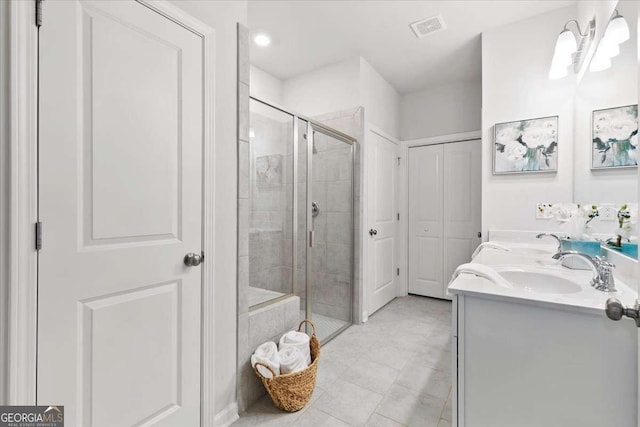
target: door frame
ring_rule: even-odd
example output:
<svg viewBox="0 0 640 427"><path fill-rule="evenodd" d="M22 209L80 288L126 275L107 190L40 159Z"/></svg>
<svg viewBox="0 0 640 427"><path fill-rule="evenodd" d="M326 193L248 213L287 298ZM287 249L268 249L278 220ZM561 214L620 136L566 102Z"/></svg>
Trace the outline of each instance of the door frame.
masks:
<svg viewBox="0 0 640 427"><path fill-rule="evenodd" d="M8 238L2 239L0 249L0 312L7 310L0 333L0 343L7 352L0 352L0 384L6 384L5 389L0 389L0 402L8 404L36 405L37 323L37 278L38 256L35 247L35 223L38 217L38 166L37 162L38 134L38 28L35 24L35 1L8 2L1 10L1 22L9 24L9 43L0 46L1 76L11 78L6 87L0 87L0 101L7 112L0 117L0 135L5 136L0 143L0 154L9 172L0 176L0 198L2 205L0 212L0 235L6 235L5 230L12 230ZM202 38L203 44L203 249L209 261L203 263L202 278L201 351L201 426L213 425L215 413L214 316L214 223L214 189L214 82L213 78L215 30L165 0L135 0L143 5L175 22ZM44 25L46 25L46 2L43 8ZM46 228L44 234L46 246Z"/></svg>
<svg viewBox="0 0 640 427"><path fill-rule="evenodd" d="M401 206L407 214L401 217L401 230L403 250L404 255L402 269L406 272L401 277L401 281L399 293L404 296L408 295L409 245L409 224L408 220L409 204L409 172L408 164L409 148L432 145L460 142L472 140L482 139L482 132L479 130L467 132L414 139L401 141L401 158L407 160L400 163L400 202Z"/></svg>
<svg viewBox="0 0 640 427"><path fill-rule="evenodd" d="M400 275L396 277L396 296L404 296L408 293L403 291L403 285L406 280L407 271L401 263L405 252L405 237L403 233L407 210L402 202L402 185L403 179L402 166L406 157L403 152L403 142L367 121L364 131L365 142L363 146L362 170L363 184L362 202L363 210L361 232L363 251L362 264L363 288L362 321L366 322L371 314L370 305L372 292L371 287L371 279L369 271L369 259L371 255L371 248L372 242L368 233L370 227L369 208L369 199L370 183L368 177L370 166L368 162L371 148L367 142L369 133L373 133L391 142L396 145L396 154L400 161L399 169L396 170L397 177L395 192L397 210L401 218L396 222L395 237L398 243L395 249L396 263L400 270Z"/></svg>

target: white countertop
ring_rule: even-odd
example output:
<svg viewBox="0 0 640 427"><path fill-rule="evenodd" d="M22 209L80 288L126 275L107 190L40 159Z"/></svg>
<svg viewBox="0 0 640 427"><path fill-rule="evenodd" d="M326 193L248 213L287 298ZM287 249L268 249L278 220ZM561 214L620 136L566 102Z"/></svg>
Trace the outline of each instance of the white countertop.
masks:
<svg viewBox="0 0 640 427"><path fill-rule="evenodd" d="M485 247L471 262L493 267L497 271L508 269L520 269L539 272L559 276L572 281L580 285L581 291L566 294L540 293L526 289L510 289L483 278L470 274L462 273L449 285L448 290L451 294L467 295L502 300L512 300L516 302L597 314L603 314L606 300L611 297L619 298L625 306L633 306L637 297L636 290L625 283L622 278L614 274L617 292L607 293L599 291L591 287L589 283L593 275L592 270L573 270L562 266L550 257L556 252L557 245L548 241L540 244L517 242L491 241L510 248L510 252L489 247Z"/></svg>

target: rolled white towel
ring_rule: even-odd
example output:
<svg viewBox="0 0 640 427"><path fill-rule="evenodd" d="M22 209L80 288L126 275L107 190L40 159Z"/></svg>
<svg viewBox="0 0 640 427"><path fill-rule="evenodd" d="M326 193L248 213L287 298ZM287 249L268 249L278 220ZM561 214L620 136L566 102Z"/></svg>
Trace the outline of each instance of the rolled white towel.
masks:
<svg viewBox="0 0 640 427"><path fill-rule="evenodd" d="M448 286L450 286L452 282L456 280L459 275L464 273L471 274L484 278L494 283L509 289L513 289L513 285L503 277L495 270L492 267L476 263L466 263L458 266L454 272Z"/></svg>
<svg viewBox="0 0 640 427"><path fill-rule="evenodd" d="M299 349L304 357L307 363L307 365L311 365L310 344L309 346L310 340L309 336L305 333L296 331L289 331L283 335L280 339L279 344L279 349L282 350L287 347L295 347Z"/></svg>
<svg viewBox="0 0 640 427"><path fill-rule="evenodd" d="M512 251L511 250L511 249L501 244L495 242L487 241L489 242L484 242L479 245L472 254L471 259L475 258L480 252L483 248L490 248L502 250L508 252Z"/></svg>
<svg viewBox="0 0 640 427"><path fill-rule="evenodd" d="M281 374L287 374L297 372L304 369L309 365L306 362L305 358L299 348L292 346L287 346L279 351Z"/></svg>
<svg viewBox="0 0 640 427"><path fill-rule="evenodd" d="M269 366L277 375L281 373L281 364L278 349L275 343L270 341L259 346L251 357L251 363L253 368L259 362ZM257 369L265 378L272 378L272 373L262 366L258 366Z"/></svg>

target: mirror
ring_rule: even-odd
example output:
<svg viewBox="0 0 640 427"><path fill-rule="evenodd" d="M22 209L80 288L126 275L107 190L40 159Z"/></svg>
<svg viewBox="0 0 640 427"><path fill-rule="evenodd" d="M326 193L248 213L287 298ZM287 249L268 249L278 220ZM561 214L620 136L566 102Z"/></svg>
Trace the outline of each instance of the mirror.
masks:
<svg viewBox="0 0 640 427"><path fill-rule="evenodd" d="M617 11L625 18L629 28L630 39L619 45L619 54L611 58L611 67L598 71L594 71L602 64L596 54L583 78L577 86L575 96L574 133L574 181L573 202L582 205L598 205L601 214L590 222L589 227L592 234L614 236L618 227L617 215L624 203L633 215L637 215L638 190L637 145L638 64L637 25L638 5L634 2L618 2ZM616 48L608 45L606 37L598 43L598 50Z"/></svg>

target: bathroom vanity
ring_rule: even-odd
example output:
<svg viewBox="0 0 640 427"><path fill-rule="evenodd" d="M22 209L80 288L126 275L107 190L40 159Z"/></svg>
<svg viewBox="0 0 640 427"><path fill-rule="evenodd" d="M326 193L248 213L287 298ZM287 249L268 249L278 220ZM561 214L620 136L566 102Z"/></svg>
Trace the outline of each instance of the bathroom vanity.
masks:
<svg viewBox="0 0 640 427"><path fill-rule="evenodd" d="M528 243L502 242L510 251L487 247L474 258L473 262L488 266L499 273L507 281L498 283L472 274L460 274L448 287L453 297L453 424L460 427L489 426L493 427L556 426L635 426L637 414L637 368L636 327L633 321L612 322L604 314L605 301L613 295L594 290L589 284L593 272L585 270L572 270L562 266L551 258L557 248L553 245L539 245L532 234ZM635 293L628 285L636 267L635 262L629 259L616 276L616 297L625 305L634 305Z"/></svg>

